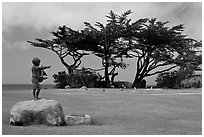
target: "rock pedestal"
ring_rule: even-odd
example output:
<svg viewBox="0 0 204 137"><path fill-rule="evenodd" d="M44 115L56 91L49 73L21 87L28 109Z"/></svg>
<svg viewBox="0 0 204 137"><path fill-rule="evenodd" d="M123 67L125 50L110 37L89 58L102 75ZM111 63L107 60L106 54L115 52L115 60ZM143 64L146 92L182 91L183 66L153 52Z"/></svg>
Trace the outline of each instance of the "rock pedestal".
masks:
<svg viewBox="0 0 204 137"><path fill-rule="evenodd" d="M55 126L59 126L67 124L65 122L63 111L61 106L57 101L53 100L49 100L41 99L42 100L38 100L24 101L16 103L11 109L10 112L10 124L13 125L20 126L38 124L42 124Z"/></svg>
<svg viewBox="0 0 204 137"><path fill-rule="evenodd" d="M66 123L68 126L79 125L87 125L92 124L92 119L90 115L65 115L65 119Z"/></svg>
<svg viewBox="0 0 204 137"><path fill-rule="evenodd" d="M85 91L89 90L88 89L86 86L82 86L80 89L80 90Z"/></svg>
<svg viewBox="0 0 204 137"><path fill-rule="evenodd" d="M65 89L70 89L70 86L68 84L66 87L65 85Z"/></svg>

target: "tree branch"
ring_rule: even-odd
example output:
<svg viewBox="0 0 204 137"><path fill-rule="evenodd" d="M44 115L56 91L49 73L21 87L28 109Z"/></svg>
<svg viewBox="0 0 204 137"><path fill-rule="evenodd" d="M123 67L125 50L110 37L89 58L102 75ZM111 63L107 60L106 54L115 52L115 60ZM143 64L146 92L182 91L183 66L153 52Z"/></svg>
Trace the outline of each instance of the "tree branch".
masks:
<svg viewBox="0 0 204 137"><path fill-rule="evenodd" d="M98 69L86 68L87 69L94 71L100 71L106 69L104 68Z"/></svg>
<svg viewBox="0 0 204 137"><path fill-rule="evenodd" d="M148 69L150 71L159 67L170 65L169 63L165 62L161 64L156 65L158 64L156 62L155 64L150 66Z"/></svg>
<svg viewBox="0 0 204 137"><path fill-rule="evenodd" d="M166 71L168 71L179 66L176 65L169 68L161 71L159 71L149 74L146 74L146 78L148 76L156 75L154 74L162 73Z"/></svg>

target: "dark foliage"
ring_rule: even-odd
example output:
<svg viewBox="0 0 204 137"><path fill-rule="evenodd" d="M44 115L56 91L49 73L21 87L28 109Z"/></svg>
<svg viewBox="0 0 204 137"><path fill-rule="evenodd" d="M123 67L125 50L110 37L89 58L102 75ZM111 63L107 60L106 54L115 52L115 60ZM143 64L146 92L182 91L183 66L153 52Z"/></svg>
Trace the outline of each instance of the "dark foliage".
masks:
<svg viewBox="0 0 204 137"><path fill-rule="evenodd" d="M181 71L182 70L178 70L178 71L165 72L158 75L156 80L157 84L157 87L162 88L172 88L176 89L185 88L201 88L202 86L202 80L201 75L195 75L193 74L189 75L189 73Z"/></svg>
<svg viewBox="0 0 204 137"><path fill-rule="evenodd" d="M55 74L53 75L54 81L55 84L56 82L56 86L54 87L59 88L65 88L65 87L67 84L67 78L68 74L64 71L60 72L57 73L59 74Z"/></svg>
<svg viewBox="0 0 204 137"><path fill-rule="evenodd" d="M89 88L97 87L97 84L101 77L101 75L92 71L89 70L85 68L83 68L79 70L76 70L73 72L69 74L68 75L65 71L61 72L58 72L58 74L54 74L53 77L55 79L54 81L56 84L56 88L65 88L68 84L70 88L82 88L80 87L85 86Z"/></svg>
<svg viewBox="0 0 204 137"><path fill-rule="evenodd" d="M131 82L123 81L117 81L113 82L113 84L114 88L131 88L132 87L132 83Z"/></svg>
<svg viewBox="0 0 204 137"><path fill-rule="evenodd" d="M85 68L80 69L82 70L76 70L72 73L67 76L67 85L68 85L72 88L81 88L82 86L86 86L88 88L92 88L97 86L97 82L100 80L101 76L100 74L96 73L93 71L89 70Z"/></svg>
<svg viewBox="0 0 204 137"><path fill-rule="evenodd" d="M177 79L176 71L172 71L174 72L166 72L160 73L157 77L156 81L157 83L157 87L161 88L179 88L177 87L176 87Z"/></svg>
<svg viewBox="0 0 204 137"><path fill-rule="evenodd" d="M200 56L196 55L200 51L201 47L201 42L197 42L196 40L189 38L186 35L182 34L184 30L184 26L182 24L170 27L166 25L170 22L159 22L156 18L147 19L142 22L141 27L139 32L132 35L133 36L130 40L131 44L130 45L132 48L130 56L137 58L136 69L136 74L135 79L133 83L133 87L139 87L142 80L146 77L165 72L169 71L176 67L181 66L185 67L185 65L194 64L196 67L200 65L201 61Z"/></svg>
<svg viewBox="0 0 204 137"><path fill-rule="evenodd" d="M198 76L194 76L190 78L186 79L181 82L181 86L184 88L201 88L202 86L202 76L200 75L196 75Z"/></svg>
<svg viewBox="0 0 204 137"><path fill-rule="evenodd" d="M83 43L84 41L84 33L76 30L74 30L64 25L63 26L59 26L57 31L52 31L51 34L53 35L53 39L49 40L45 40L38 38L34 39L36 40L35 42L31 41L26 41L29 43L33 46L36 47L44 48L52 51L57 54L61 62L66 68L68 71L68 73L72 73L76 68L78 68L81 63L81 58L86 55L90 55L84 51L87 49L87 45ZM66 60L67 57L72 57L73 61L72 65L71 63L70 65Z"/></svg>

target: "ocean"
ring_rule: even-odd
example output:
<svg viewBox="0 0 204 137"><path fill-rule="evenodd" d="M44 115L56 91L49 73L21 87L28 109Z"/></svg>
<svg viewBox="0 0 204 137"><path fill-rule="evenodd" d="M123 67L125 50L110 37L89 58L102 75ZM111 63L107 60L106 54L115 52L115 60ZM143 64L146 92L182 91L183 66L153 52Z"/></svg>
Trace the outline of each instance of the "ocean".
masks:
<svg viewBox="0 0 204 137"><path fill-rule="evenodd" d="M2 84L2 90L32 90L32 84ZM54 86L56 85L52 84L42 84L41 87L43 89L54 89Z"/></svg>

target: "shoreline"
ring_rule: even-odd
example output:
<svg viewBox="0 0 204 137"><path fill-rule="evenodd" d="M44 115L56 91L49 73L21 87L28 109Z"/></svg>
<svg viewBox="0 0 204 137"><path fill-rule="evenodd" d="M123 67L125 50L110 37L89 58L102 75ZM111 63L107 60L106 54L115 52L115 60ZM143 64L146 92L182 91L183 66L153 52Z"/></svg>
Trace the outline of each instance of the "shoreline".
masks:
<svg viewBox="0 0 204 137"><path fill-rule="evenodd" d="M32 84L2 84L2 90L27 90L32 89ZM148 92L147 91L167 90L165 91L174 90L180 91L185 90L202 90L202 88L194 88L178 89L173 89L157 88L152 88L148 87L146 88L137 89L129 88L124 88L123 90L127 89L126 90L144 91ZM80 90L80 88L75 88L65 89L61 89L55 88L55 84L41 84L41 88L44 89L49 89L64 90L70 91L73 90ZM123 88L87 88L90 89L99 89L114 90L120 90Z"/></svg>
<svg viewBox="0 0 204 137"><path fill-rule="evenodd" d="M32 89L32 84L2 84L2 90L28 90ZM55 84L41 84L41 88L44 89L54 89Z"/></svg>

